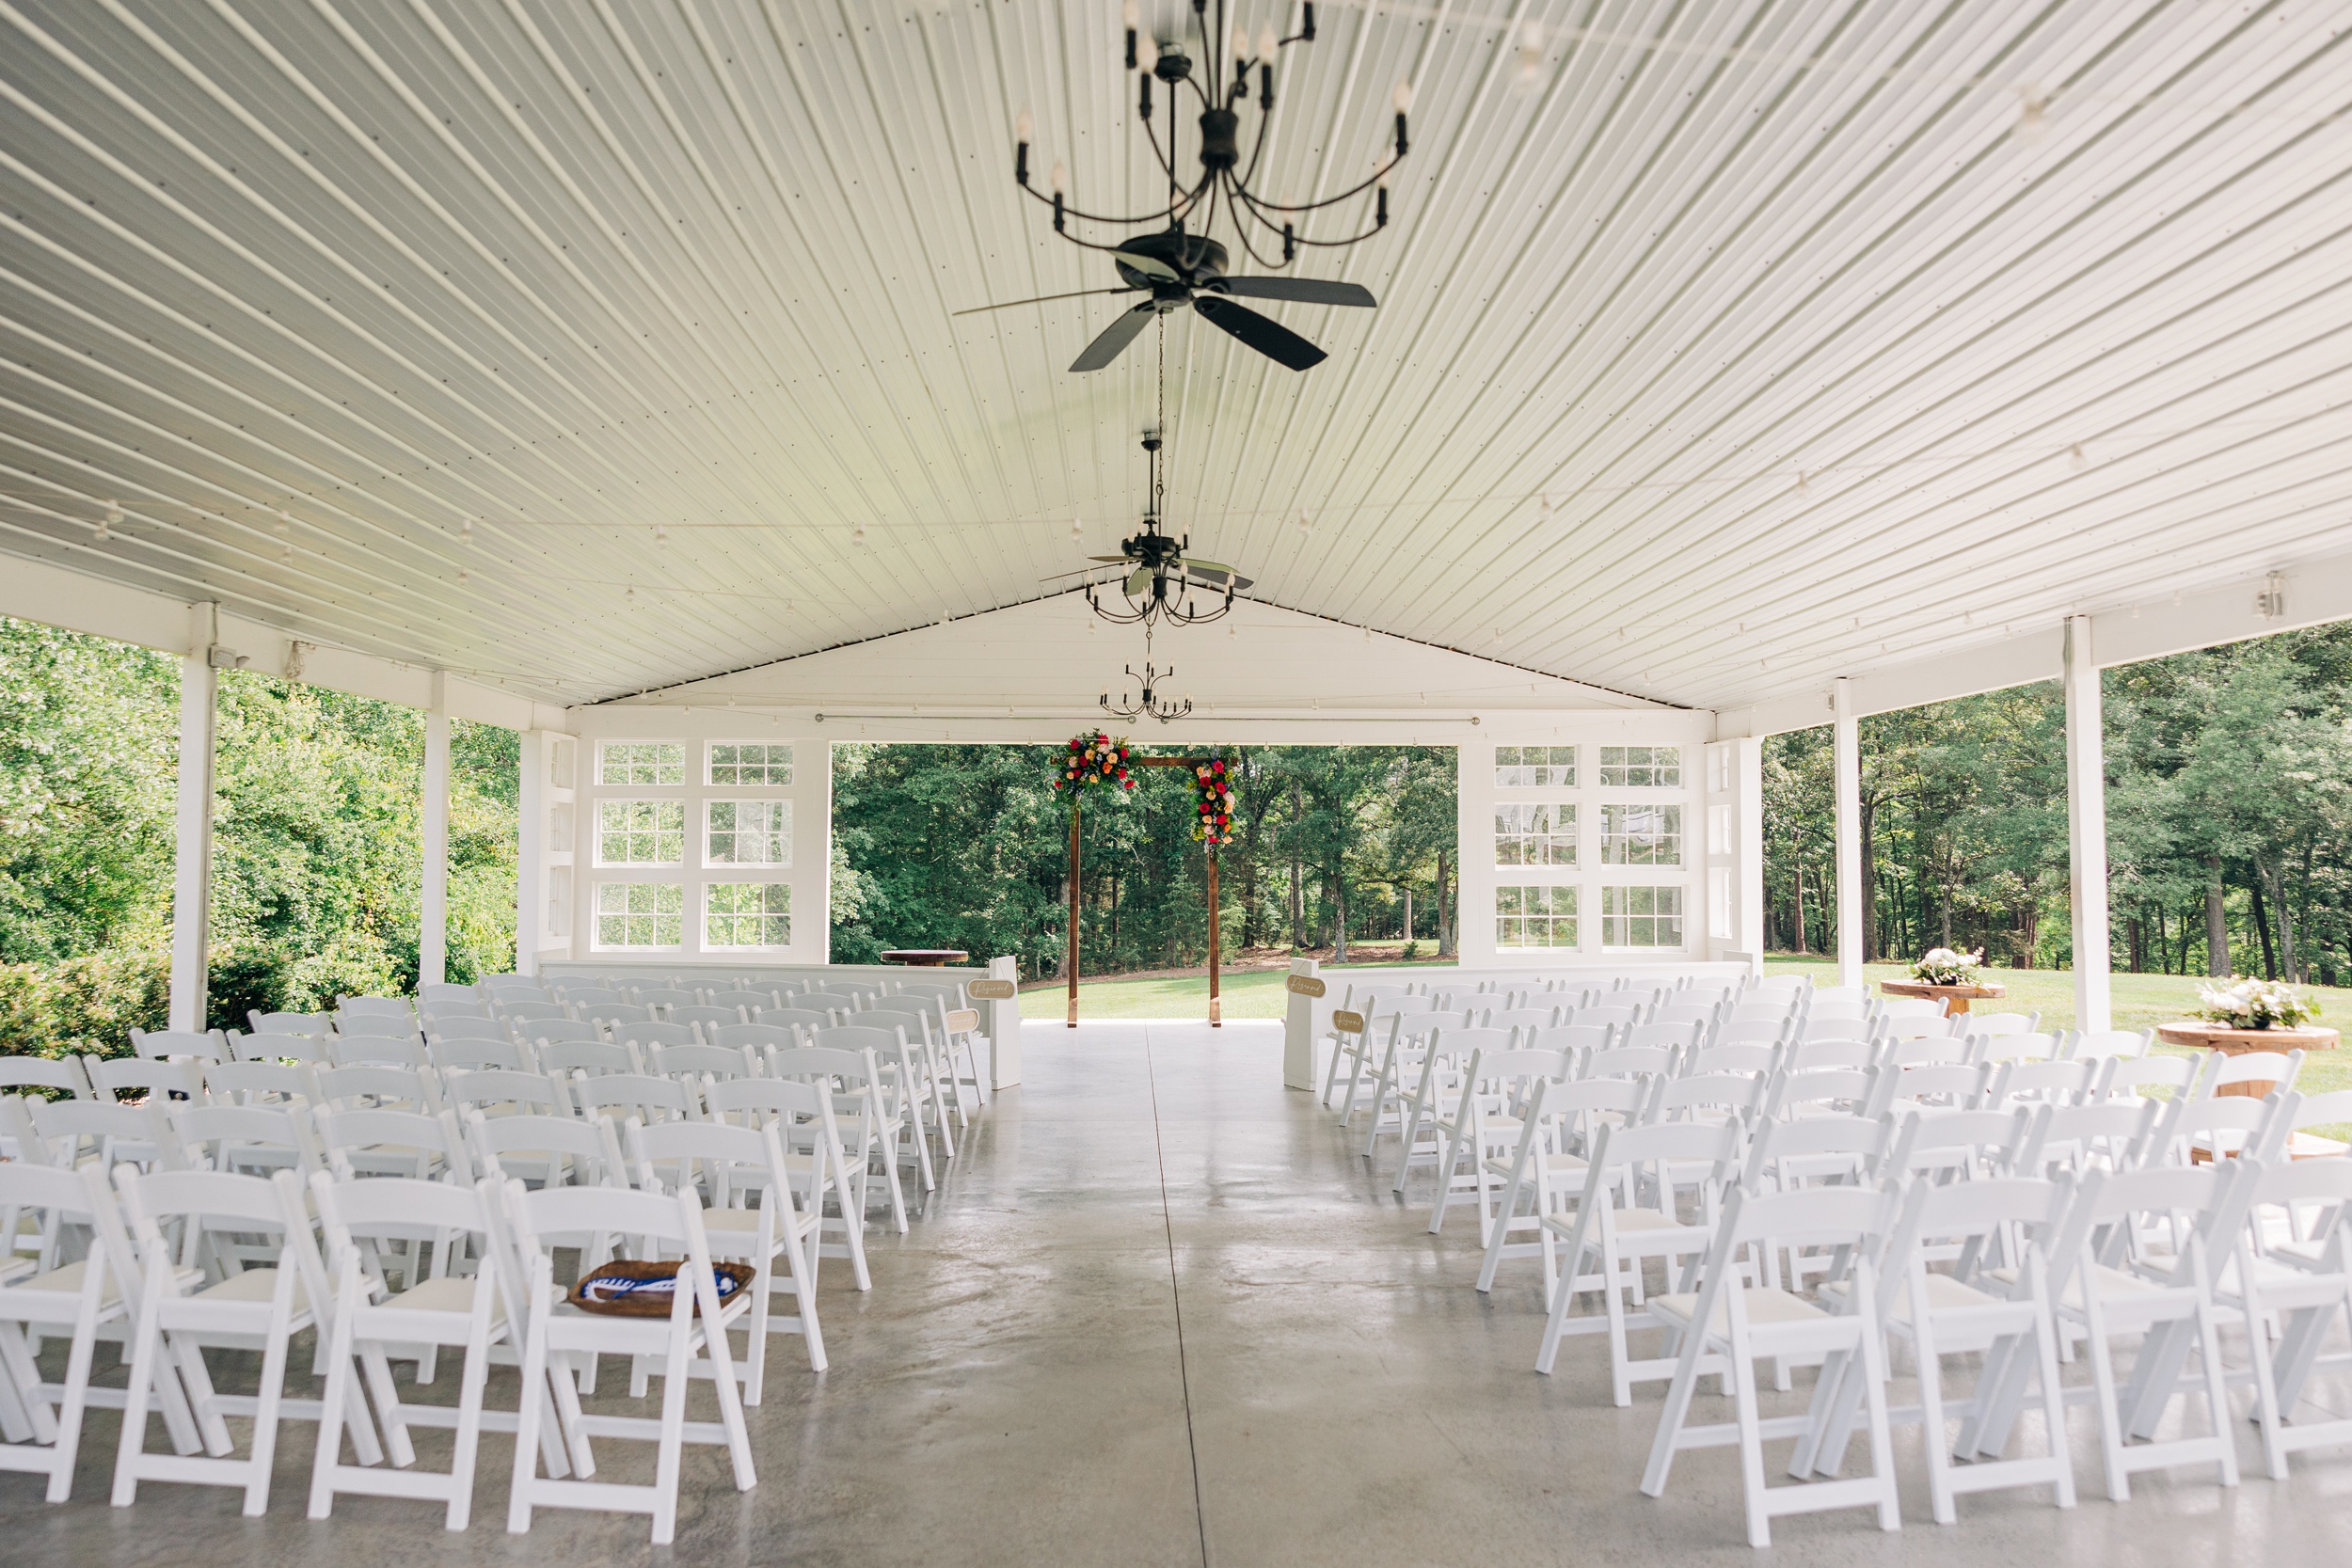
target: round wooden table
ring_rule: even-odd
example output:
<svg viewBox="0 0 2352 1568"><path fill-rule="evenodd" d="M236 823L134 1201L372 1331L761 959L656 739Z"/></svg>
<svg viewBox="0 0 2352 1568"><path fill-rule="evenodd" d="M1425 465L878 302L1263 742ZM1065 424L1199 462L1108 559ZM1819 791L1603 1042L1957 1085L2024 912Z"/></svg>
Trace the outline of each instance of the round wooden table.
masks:
<svg viewBox="0 0 2352 1568"><path fill-rule="evenodd" d="M882 962L893 964L916 967L939 967L964 962L970 955L964 950L936 949L900 949L884 951L880 956Z"/></svg>
<svg viewBox="0 0 2352 1568"><path fill-rule="evenodd" d="M2339 1030L2310 1026L2293 1029L2278 1028L2252 1030L2197 1021L2183 1021L2159 1026L2157 1036L2168 1043L2217 1052L2229 1055L2261 1052L2287 1053L2299 1049L2306 1051L2335 1049L2340 1041ZM2267 1085L2250 1082L2218 1087L2217 1094L2260 1097L2267 1093Z"/></svg>
<svg viewBox="0 0 2352 1568"><path fill-rule="evenodd" d="M1979 999L1997 999L2006 996L2005 987L1997 985L1947 986L1916 981L1880 981L1882 992L1891 996L1924 998L1945 1002L1947 1014L1956 1016L1968 1014L1970 1001Z"/></svg>

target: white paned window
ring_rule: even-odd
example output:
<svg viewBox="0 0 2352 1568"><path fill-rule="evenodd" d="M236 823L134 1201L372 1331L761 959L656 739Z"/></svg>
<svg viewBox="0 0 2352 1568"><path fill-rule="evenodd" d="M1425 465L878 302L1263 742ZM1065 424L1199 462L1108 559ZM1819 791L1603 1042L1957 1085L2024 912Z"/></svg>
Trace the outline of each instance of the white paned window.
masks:
<svg viewBox="0 0 2352 1568"><path fill-rule="evenodd" d="M706 802L707 863L713 865L788 866L791 863L791 803L785 800L713 800Z"/></svg>
<svg viewBox="0 0 2352 1568"><path fill-rule="evenodd" d="M1570 802L1499 803L1495 809L1495 847L1497 865L1571 865L1576 863L1576 806Z"/></svg>
<svg viewBox="0 0 2352 1568"><path fill-rule="evenodd" d="M706 888L705 946L715 948L779 947L790 945L790 886L785 883L764 882L760 883L712 883Z"/></svg>
<svg viewBox="0 0 2352 1568"><path fill-rule="evenodd" d="M709 750L707 782L713 785L751 785L787 786L793 783L793 746L787 744L749 743L713 743Z"/></svg>
<svg viewBox="0 0 2352 1568"><path fill-rule="evenodd" d="M1500 787L1577 787L1577 747L1497 747L1494 783Z"/></svg>
<svg viewBox="0 0 2352 1568"><path fill-rule="evenodd" d="M679 785L685 784L685 748L681 742L599 742L597 782L603 785Z"/></svg>
<svg viewBox="0 0 2352 1568"><path fill-rule="evenodd" d="M597 802L597 863L610 865L660 865L679 863L683 857L685 809L683 801L614 800Z"/></svg>
<svg viewBox="0 0 2352 1568"><path fill-rule="evenodd" d="M680 883L608 882L597 884L596 941L600 947L673 948L682 945L684 891Z"/></svg>
<svg viewBox="0 0 2352 1568"><path fill-rule="evenodd" d="M1638 865L1677 865L1682 863L1682 809L1679 805L1604 804L1601 808L1601 862L1605 864Z"/></svg>
<svg viewBox="0 0 2352 1568"><path fill-rule="evenodd" d="M1497 945L1502 948L1574 948L1578 946L1578 889L1571 886L1501 886L1496 889Z"/></svg>
<svg viewBox="0 0 2352 1568"><path fill-rule="evenodd" d="M1603 944L1607 947L1636 948L1680 948L1683 944L1683 890L1678 887L1603 887Z"/></svg>
<svg viewBox="0 0 2352 1568"><path fill-rule="evenodd" d="M1680 747L1601 747L1599 753L1599 781L1602 787L1679 787L1681 784Z"/></svg>

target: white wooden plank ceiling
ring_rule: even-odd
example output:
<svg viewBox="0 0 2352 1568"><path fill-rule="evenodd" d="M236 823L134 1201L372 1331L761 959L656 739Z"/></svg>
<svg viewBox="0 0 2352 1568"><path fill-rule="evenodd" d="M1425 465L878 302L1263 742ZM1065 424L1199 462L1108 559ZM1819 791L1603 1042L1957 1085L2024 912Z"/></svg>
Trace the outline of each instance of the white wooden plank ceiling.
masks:
<svg viewBox="0 0 2352 1568"><path fill-rule="evenodd" d="M309 636L575 701L644 689L1029 599L1130 528L1144 500L1136 432L1153 404L1152 337L1102 376L1062 369L1123 300L1087 299L949 321L963 307L1113 282L1105 262L1057 242L1009 178L1015 114L1037 117L1037 169L1066 160L1079 198L1140 205L1151 194L1113 0L935 0L921 7L656 0L0 0L0 548L231 610ZM2352 5L1519 0L1398 5L1322 4L1318 43L1287 52L1267 189L1303 198L1361 179L1385 138L1391 85L1415 82L1414 149L1385 235L1305 269L1369 284L1379 310L1269 308L1333 355L1298 376L1181 316L1166 339L1174 521L1268 601L1629 692L1711 708L1752 703L1847 670L2352 549ZM1190 8L1158 0L1150 21L1172 32Z"/></svg>

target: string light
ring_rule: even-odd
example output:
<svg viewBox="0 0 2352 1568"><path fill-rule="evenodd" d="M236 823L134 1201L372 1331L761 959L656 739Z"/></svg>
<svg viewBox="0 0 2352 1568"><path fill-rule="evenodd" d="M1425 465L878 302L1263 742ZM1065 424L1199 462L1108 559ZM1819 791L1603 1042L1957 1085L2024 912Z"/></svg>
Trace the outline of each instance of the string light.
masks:
<svg viewBox="0 0 2352 1568"><path fill-rule="evenodd" d="M1080 518L1073 515L1071 524L1071 539L1073 544L1084 544L1083 523Z"/></svg>
<svg viewBox="0 0 2352 1568"><path fill-rule="evenodd" d="M1516 84L1520 90L1531 89L1537 84L1544 59L1543 32L1540 22L1531 19L1524 23L1520 30Z"/></svg>
<svg viewBox="0 0 2352 1568"><path fill-rule="evenodd" d="M106 504L105 512L94 527L94 539L98 542L106 542L111 536L111 528L124 519L125 513L118 503L110 499Z"/></svg>
<svg viewBox="0 0 2352 1568"><path fill-rule="evenodd" d="M2077 472L2083 471L2087 467L2088 463L2087 455L2083 447L2079 442L2069 448L2069 463L2072 469Z"/></svg>
<svg viewBox="0 0 2352 1568"><path fill-rule="evenodd" d="M669 531L666 524L657 524L654 531L654 536L657 543L666 542L669 536Z"/></svg>
<svg viewBox="0 0 2352 1568"><path fill-rule="evenodd" d="M863 547L866 539L866 526L862 520L853 527L853 545Z"/></svg>
<svg viewBox="0 0 2352 1568"><path fill-rule="evenodd" d="M289 513L280 508L277 514L274 528L280 536L286 535L289 531L292 519Z"/></svg>
<svg viewBox="0 0 2352 1568"><path fill-rule="evenodd" d="M2013 128L2013 135L2022 145L2034 146L2045 139L2048 129L2047 112L2049 100L2037 86L2028 84L2019 87L2020 108L2018 119Z"/></svg>
<svg viewBox="0 0 2352 1568"><path fill-rule="evenodd" d="M1308 512L1302 508L1297 516L1296 527L1302 539L1311 536L1312 523Z"/></svg>

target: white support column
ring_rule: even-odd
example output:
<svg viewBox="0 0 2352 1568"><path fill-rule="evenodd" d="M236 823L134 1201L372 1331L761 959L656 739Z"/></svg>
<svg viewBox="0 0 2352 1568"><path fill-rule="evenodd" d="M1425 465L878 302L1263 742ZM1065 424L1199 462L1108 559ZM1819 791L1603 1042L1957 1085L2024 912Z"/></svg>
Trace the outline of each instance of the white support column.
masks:
<svg viewBox="0 0 2352 1568"><path fill-rule="evenodd" d="M2103 706L2100 671L2093 655L2090 617L2077 614L2065 622L2063 679L2065 706L2070 880L2076 1027L2086 1033L2111 1028L2107 846L2105 803Z"/></svg>
<svg viewBox="0 0 2352 1568"><path fill-rule="evenodd" d="M1835 843L1838 983L1843 986L1863 986L1863 957L1864 945L1858 727L1847 677L1837 677L1833 689Z"/></svg>
<svg viewBox="0 0 2352 1568"><path fill-rule="evenodd" d="M435 671L431 676L423 768L419 984L442 983L446 973L447 880L449 836L449 719L445 673Z"/></svg>
<svg viewBox="0 0 2352 1568"><path fill-rule="evenodd" d="M548 868L547 732L533 728L518 735L518 835L516 867L515 973L523 975L535 975L539 953L546 942L548 895Z"/></svg>
<svg viewBox="0 0 2352 1568"><path fill-rule="evenodd" d="M209 602L192 607L189 650L182 660L171 972L167 1021L173 1030L202 1030L207 1009L207 978L216 712L216 672L213 662L218 606Z"/></svg>
<svg viewBox="0 0 2352 1568"><path fill-rule="evenodd" d="M1709 743L1705 749L1706 872L1708 928L1705 956L1712 960L1745 962L1753 974L1760 976L1766 944L1763 889L1764 872L1761 787L1761 741L1751 736Z"/></svg>

